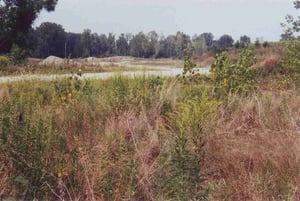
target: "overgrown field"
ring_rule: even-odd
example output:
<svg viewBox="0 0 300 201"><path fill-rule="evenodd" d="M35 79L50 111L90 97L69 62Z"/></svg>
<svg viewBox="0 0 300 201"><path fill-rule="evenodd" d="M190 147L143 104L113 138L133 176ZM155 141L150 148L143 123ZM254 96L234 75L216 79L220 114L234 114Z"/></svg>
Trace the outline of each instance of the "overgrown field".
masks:
<svg viewBox="0 0 300 201"><path fill-rule="evenodd" d="M0 194L5 200L11 198L19 200L109 200L151 200L155 201L176 200L253 200L257 201L272 200L300 200L300 106L299 75L286 70L277 63L258 72L245 67L253 65L254 57L250 50L245 50L240 56L237 62L229 60L225 53L218 56L209 77L194 75L186 62L185 69L187 74L176 78L144 77L131 78L118 76L105 80L92 80L68 79L50 82L42 81L21 82L2 84L0 89Z"/></svg>

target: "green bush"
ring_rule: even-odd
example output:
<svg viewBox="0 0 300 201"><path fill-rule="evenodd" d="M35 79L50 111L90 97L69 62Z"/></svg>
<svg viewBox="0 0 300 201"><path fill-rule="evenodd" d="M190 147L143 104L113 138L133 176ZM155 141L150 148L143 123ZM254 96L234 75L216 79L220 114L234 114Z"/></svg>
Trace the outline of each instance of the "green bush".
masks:
<svg viewBox="0 0 300 201"><path fill-rule="evenodd" d="M292 78L296 78L294 77L300 74L300 40L294 40L292 41L287 41L285 44L285 57L283 61L282 62L282 74L288 75Z"/></svg>
<svg viewBox="0 0 300 201"><path fill-rule="evenodd" d="M9 61L10 62L8 57L4 56L0 56L0 67L5 67L9 65Z"/></svg>
<svg viewBox="0 0 300 201"><path fill-rule="evenodd" d="M15 63L20 63L24 61L27 57L27 54L25 50L21 48L17 45L13 44L12 49L11 47L11 51L10 53L12 58Z"/></svg>
<svg viewBox="0 0 300 201"><path fill-rule="evenodd" d="M256 62L256 58L253 51L250 47L246 47L239 56L238 60L235 63L231 60L226 52L224 52L218 55L217 56L215 61L211 68L211 78L215 84L216 90L219 95L222 94L236 93L246 95L256 89L257 85L257 75L256 70L252 67Z"/></svg>
<svg viewBox="0 0 300 201"><path fill-rule="evenodd" d="M178 110L169 115L169 123L172 135L174 141L171 148L171 159L168 167L169 175L168 182L169 196L176 200L202 200L206 198L206 193L202 183L205 179L200 175L204 174L201 169L201 163L204 159L204 150L203 148L206 142L206 130L210 126L208 122L215 122L211 121L216 111L219 104L217 101L210 100L206 92L203 93L201 97L189 97L182 103L178 105Z"/></svg>

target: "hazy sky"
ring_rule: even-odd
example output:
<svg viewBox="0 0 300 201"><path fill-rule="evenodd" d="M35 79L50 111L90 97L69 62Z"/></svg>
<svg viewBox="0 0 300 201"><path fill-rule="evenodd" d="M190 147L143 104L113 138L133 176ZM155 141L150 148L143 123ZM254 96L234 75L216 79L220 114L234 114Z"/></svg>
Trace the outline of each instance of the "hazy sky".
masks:
<svg viewBox="0 0 300 201"><path fill-rule="evenodd" d="M236 39L245 34L250 36L254 41L256 37L263 37L263 39L271 41L279 40L282 29L279 23L283 22L286 14L300 14L293 6L293 0L59 0L55 11L50 13L42 12L34 24L37 26L46 21L54 22L62 25L67 32L74 32L78 33L89 27L93 32L108 34L110 32L117 34L124 33L137 33L141 31L145 33L154 30L161 34L167 35L182 31L190 35L199 34L206 32L212 32L217 37L226 34L230 34Z"/></svg>

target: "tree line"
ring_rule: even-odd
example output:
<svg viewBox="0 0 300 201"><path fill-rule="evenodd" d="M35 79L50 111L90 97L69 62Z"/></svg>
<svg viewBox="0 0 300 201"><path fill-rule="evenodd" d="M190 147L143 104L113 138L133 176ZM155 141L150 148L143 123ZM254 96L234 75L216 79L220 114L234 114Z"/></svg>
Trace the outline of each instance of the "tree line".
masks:
<svg viewBox="0 0 300 201"><path fill-rule="evenodd" d="M247 43L251 43L251 38L245 35L235 42L231 35L226 34L216 39L212 33L203 33L199 35L190 36L182 32L178 32L174 34L166 36L160 35L154 31L147 33L140 32L136 34L127 33L123 33L118 36L112 33L106 34L97 34L88 29L85 30L81 33L74 33L66 32L62 26L58 24L49 22L42 23L39 27L32 28L32 24L39 14L41 10L53 11L58 1L59 0L0 0L0 54L13 53L23 58L25 54L33 57L44 58L51 55L66 58L95 57L118 56L128 56L148 58L182 58L184 49L188 48L193 50L195 54L200 55L207 51L219 52L232 47L239 48L244 47ZM255 44L259 45L260 41L256 40Z"/></svg>
<svg viewBox="0 0 300 201"><path fill-rule="evenodd" d="M86 29L81 33L76 33L66 32L62 26L58 24L49 22L46 22L31 30L28 36L29 52L32 57L44 58L50 55L66 58L66 57L75 58L118 56L129 56L147 58L182 58L184 48L192 48L195 54L200 55L207 51L213 51L218 52L234 46L237 47L242 47L251 42L251 38L245 35L240 37L240 39L234 43L234 39L229 35L225 34L216 40L212 33L203 33L199 35L190 36L182 32L178 32L173 35L163 36L154 31L147 33L140 32L136 34L127 33L123 33L118 36L112 33L104 34L92 33L90 29Z"/></svg>

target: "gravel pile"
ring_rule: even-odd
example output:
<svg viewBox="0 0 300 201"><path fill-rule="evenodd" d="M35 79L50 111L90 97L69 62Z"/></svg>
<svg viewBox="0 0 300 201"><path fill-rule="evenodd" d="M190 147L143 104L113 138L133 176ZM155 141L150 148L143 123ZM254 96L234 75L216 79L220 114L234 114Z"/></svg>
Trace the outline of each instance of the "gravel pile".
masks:
<svg viewBox="0 0 300 201"><path fill-rule="evenodd" d="M50 56L48 57L39 63L39 65L47 65L45 66L54 65L61 65L65 63L64 59L54 56Z"/></svg>

